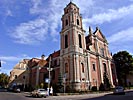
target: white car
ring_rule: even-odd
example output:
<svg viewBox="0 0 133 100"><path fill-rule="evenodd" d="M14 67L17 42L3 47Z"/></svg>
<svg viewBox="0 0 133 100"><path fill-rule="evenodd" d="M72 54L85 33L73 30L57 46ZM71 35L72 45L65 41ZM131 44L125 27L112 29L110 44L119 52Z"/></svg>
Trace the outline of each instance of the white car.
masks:
<svg viewBox="0 0 133 100"><path fill-rule="evenodd" d="M47 95L48 97L48 93L47 90L43 89L37 89L33 91L32 90L31 95L34 97L45 97L45 99Z"/></svg>

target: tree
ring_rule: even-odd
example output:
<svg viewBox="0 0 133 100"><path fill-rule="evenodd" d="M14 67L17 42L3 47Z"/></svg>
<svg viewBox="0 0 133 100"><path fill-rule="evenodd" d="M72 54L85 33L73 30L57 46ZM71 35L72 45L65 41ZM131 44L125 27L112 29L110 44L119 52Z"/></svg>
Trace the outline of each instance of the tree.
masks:
<svg viewBox="0 0 133 100"><path fill-rule="evenodd" d="M0 76L0 86L5 87L8 85L9 81L9 76L7 74L1 73Z"/></svg>
<svg viewBox="0 0 133 100"><path fill-rule="evenodd" d="M124 81L124 85L127 86L127 75L131 73L133 73L133 57L126 51L121 51L113 55L114 63L115 61L117 75L119 84L122 85L123 85L123 79Z"/></svg>

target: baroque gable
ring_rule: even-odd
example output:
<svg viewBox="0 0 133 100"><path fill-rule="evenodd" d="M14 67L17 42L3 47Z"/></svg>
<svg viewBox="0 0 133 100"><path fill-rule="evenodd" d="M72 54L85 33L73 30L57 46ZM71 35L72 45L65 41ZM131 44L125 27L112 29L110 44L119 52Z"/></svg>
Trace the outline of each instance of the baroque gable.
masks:
<svg viewBox="0 0 133 100"><path fill-rule="evenodd" d="M100 40L107 43L107 41L105 37L101 31L97 26L96 29L96 30L93 34Z"/></svg>

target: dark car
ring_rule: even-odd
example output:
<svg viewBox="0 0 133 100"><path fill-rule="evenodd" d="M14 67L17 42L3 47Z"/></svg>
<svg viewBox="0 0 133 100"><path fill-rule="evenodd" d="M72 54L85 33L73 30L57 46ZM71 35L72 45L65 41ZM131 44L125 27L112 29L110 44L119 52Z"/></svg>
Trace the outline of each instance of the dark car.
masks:
<svg viewBox="0 0 133 100"><path fill-rule="evenodd" d="M21 91L19 87L10 87L9 86L8 91L13 92L20 93Z"/></svg>
<svg viewBox="0 0 133 100"><path fill-rule="evenodd" d="M13 92L20 93L21 92L20 89L21 88L15 87L13 90Z"/></svg>
<svg viewBox="0 0 133 100"><path fill-rule="evenodd" d="M116 86L113 92L115 94L123 94L124 96L125 93L124 88L121 86Z"/></svg>

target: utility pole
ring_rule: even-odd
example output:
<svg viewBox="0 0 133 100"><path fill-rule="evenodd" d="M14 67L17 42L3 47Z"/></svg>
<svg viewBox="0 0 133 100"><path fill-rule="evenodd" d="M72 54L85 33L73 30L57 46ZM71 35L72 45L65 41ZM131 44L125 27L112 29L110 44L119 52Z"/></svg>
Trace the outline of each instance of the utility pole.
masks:
<svg viewBox="0 0 133 100"><path fill-rule="evenodd" d="M0 68L1 66L1 59L0 61Z"/></svg>
<svg viewBox="0 0 133 100"><path fill-rule="evenodd" d="M50 92L50 84L51 80L50 71L54 70L53 69L52 67L51 69L51 57L50 55L49 62L49 67L46 69L49 71L49 75L48 86L48 96Z"/></svg>

